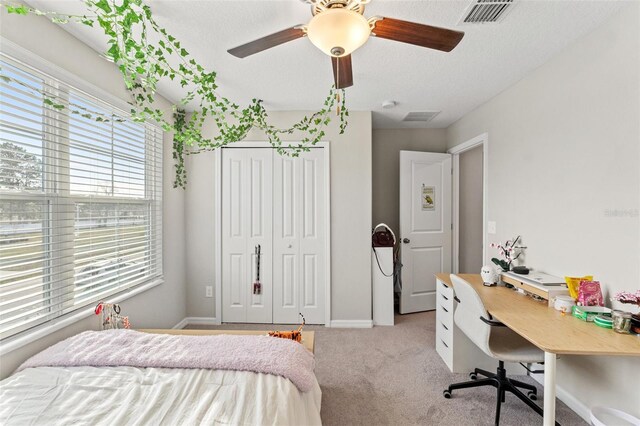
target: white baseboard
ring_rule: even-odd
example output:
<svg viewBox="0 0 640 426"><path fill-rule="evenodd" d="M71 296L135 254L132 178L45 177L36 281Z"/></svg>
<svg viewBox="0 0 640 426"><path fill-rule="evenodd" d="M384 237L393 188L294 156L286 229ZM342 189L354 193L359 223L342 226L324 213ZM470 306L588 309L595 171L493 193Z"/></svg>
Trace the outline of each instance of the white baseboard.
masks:
<svg viewBox="0 0 640 426"><path fill-rule="evenodd" d="M173 327L173 329L182 329L189 325L221 325L221 321L214 317L186 317Z"/></svg>
<svg viewBox="0 0 640 426"><path fill-rule="evenodd" d="M591 410L585 405L570 393L560 386L556 385L556 397L588 423L590 424L590 416ZM531 374L532 378L542 385L544 385L544 374Z"/></svg>
<svg viewBox="0 0 640 426"><path fill-rule="evenodd" d="M332 320L330 324L331 328L373 328L373 320Z"/></svg>
<svg viewBox="0 0 640 426"><path fill-rule="evenodd" d="M182 320L172 327L172 329L184 329L188 324L187 318L182 319Z"/></svg>

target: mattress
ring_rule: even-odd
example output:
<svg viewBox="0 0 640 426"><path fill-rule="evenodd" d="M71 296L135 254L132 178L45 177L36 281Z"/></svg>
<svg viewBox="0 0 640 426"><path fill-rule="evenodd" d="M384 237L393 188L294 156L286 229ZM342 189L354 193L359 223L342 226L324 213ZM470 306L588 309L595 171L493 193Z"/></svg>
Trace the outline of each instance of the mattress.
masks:
<svg viewBox="0 0 640 426"><path fill-rule="evenodd" d="M113 425L152 425L238 424L320 425L321 390L316 380L312 390L303 393L289 380L280 376L242 371L121 367L37 367L24 370L0 382L0 425L66 425L70 424Z"/></svg>

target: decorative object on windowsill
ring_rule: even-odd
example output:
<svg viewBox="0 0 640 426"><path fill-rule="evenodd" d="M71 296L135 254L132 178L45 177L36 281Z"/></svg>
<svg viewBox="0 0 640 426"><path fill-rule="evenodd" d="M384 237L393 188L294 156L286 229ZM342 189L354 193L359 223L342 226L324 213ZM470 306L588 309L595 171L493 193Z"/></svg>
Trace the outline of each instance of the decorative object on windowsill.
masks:
<svg viewBox="0 0 640 426"><path fill-rule="evenodd" d="M101 330L120 329L130 329L130 324L128 316L120 316L121 309L119 304L114 304L99 302L95 309L95 314L100 316L100 324Z"/></svg>
<svg viewBox="0 0 640 426"><path fill-rule="evenodd" d="M322 108L286 128L280 128L271 123L261 100L255 98L244 108L222 95L218 89L217 72L207 69L193 58L180 41L155 21L150 7L141 0L84 0L87 14L75 15L38 10L23 4L0 0L0 6L5 7L9 14L42 16L57 24L74 23L94 28L107 36L107 50L101 56L114 64L122 74L125 86L131 96L131 118L135 121L155 121L167 132L173 132L173 157L175 161L175 187L186 188L185 156L213 150L244 139L252 129L258 129L281 155L297 156L325 138L325 129L331 120L331 114L335 109L339 122L339 134L345 133L349 113L346 107L345 91L331 87ZM68 102L53 96L46 88L36 94L44 98L44 108L76 115L99 122L122 121L123 117L108 115L88 109L79 103ZM178 83L186 92L178 104L173 106L173 116L161 109L156 102L158 84ZM216 128L212 138L205 138L202 131L206 118L211 118ZM3 70L0 70L0 78L6 82L21 83ZM296 142L285 142L282 136L297 135ZM184 111L186 107L192 111L188 118ZM383 20L386 25L396 20ZM25 87L30 93L37 89Z"/></svg>
<svg viewBox="0 0 640 426"><path fill-rule="evenodd" d="M486 265L481 268L481 276L483 280L483 286L496 286L499 280L499 275L495 269L492 265Z"/></svg>
<svg viewBox="0 0 640 426"><path fill-rule="evenodd" d="M523 250L528 247L522 246L517 246L518 241L520 240L521 236L517 236L514 240L507 240L504 244L496 243L491 243L490 246L492 248L496 248L503 259L493 258L491 259L493 263L500 267L503 271L508 272L510 269L513 262L521 256Z"/></svg>
<svg viewBox="0 0 640 426"><path fill-rule="evenodd" d="M302 322L297 330L287 331L279 332L281 331L271 331L267 334L272 337L288 339L296 341L301 344L302 338L302 330L306 322L304 317L300 312L299 314L302 319Z"/></svg>

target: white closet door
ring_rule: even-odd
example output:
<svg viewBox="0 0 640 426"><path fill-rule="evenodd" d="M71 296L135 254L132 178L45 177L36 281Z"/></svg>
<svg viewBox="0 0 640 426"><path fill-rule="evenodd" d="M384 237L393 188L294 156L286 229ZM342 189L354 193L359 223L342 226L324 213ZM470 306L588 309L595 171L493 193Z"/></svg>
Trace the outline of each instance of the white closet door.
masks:
<svg viewBox="0 0 640 426"><path fill-rule="evenodd" d="M326 201L324 157L324 149L311 149L309 153L304 153L296 158L274 155L274 175L273 196L274 200L273 247L273 277L274 281L273 316L274 323L297 323L300 319L298 314L302 312L308 324L325 324L325 288L327 280L326 274L325 237L326 227L324 210Z"/></svg>
<svg viewBox="0 0 640 426"><path fill-rule="evenodd" d="M272 212L273 151L269 149L254 149L237 148L223 149L222 158L222 290L222 319L226 322L272 323ZM260 267L261 295L253 294L253 284L256 278L255 248L259 243L262 249Z"/></svg>

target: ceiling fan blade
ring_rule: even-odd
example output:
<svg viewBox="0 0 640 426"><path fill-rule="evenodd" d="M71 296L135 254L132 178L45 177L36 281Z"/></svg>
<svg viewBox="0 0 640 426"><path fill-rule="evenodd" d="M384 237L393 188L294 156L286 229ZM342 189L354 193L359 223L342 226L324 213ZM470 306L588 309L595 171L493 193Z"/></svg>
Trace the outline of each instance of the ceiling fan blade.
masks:
<svg viewBox="0 0 640 426"><path fill-rule="evenodd" d="M228 53L239 58L243 58L293 40L304 37L306 33L301 29L302 25L280 31L242 45L228 50Z"/></svg>
<svg viewBox="0 0 640 426"><path fill-rule="evenodd" d="M352 63L351 59L351 55L347 55L342 57L331 57L334 77L334 82L337 89L341 89L349 87L353 85Z"/></svg>
<svg viewBox="0 0 640 426"><path fill-rule="evenodd" d="M389 18L383 18L375 22L375 26L372 32L378 37L438 50L449 52L455 48L464 36L463 32L400 20Z"/></svg>

